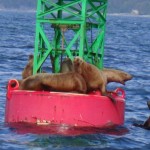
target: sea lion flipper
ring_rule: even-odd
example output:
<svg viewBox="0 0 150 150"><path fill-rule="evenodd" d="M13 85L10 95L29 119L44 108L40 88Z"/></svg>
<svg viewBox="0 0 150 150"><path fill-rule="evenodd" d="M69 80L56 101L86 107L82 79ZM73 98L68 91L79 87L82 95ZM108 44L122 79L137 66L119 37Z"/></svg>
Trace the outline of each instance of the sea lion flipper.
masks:
<svg viewBox="0 0 150 150"><path fill-rule="evenodd" d="M147 102L148 107L150 110L150 100L148 101Z"/></svg>
<svg viewBox="0 0 150 150"><path fill-rule="evenodd" d="M116 104L116 99L109 94L106 96L109 97L114 104Z"/></svg>
<svg viewBox="0 0 150 150"><path fill-rule="evenodd" d="M111 100L115 105L116 103L116 99L110 94L107 93L102 96L106 96L111 99Z"/></svg>
<svg viewBox="0 0 150 150"><path fill-rule="evenodd" d="M144 122L143 126L147 128L150 128L150 117Z"/></svg>

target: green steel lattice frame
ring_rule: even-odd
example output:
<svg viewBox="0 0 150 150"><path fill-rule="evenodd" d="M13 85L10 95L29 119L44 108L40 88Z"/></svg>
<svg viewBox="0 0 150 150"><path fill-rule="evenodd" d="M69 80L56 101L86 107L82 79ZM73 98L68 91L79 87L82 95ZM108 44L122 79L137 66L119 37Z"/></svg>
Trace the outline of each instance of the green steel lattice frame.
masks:
<svg viewBox="0 0 150 150"><path fill-rule="evenodd" d="M53 72L59 72L60 68L61 59L64 57L68 57L72 59L75 56L79 56L102 69L103 67L104 45L104 40L106 24L106 20L107 0L38 0L37 6L36 23L36 30L35 43L34 56L33 75L41 71L41 68L46 59L50 56L53 70ZM72 34L72 37L68 39L68 35L70 37ZM51 33L49 30L53 30ZM70 36L70 31L72 31ZM46 33L49 31L50 33Z"/></svg>

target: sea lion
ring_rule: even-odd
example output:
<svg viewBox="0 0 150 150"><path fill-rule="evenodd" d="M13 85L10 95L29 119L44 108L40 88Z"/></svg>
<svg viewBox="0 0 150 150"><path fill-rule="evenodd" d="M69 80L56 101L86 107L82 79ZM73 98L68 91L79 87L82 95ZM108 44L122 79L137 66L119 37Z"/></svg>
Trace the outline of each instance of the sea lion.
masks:
<svg viewBox="0 0 150 150"><path fill-rule="evenodd" d="M111 92L107 92L106 87L106 85L110 82L118 82L124 84L124 82L132 78L132 76L127 73L126 73L122 71L110 69L105 69L101 70L95 66L86 62L81 58L79 57L75 57L73 61L73 63L75 71L82 75L86 82L87 86L87 90L88 92L96 90L100 90L101 94L105 96L108 96L114 103L115 101L115 99L111 96Z"/></svg>
<svg viewBox="0 0 150 150"><path fill-rule="evenodd" d="M66 58L62 61L60 71L62 73L69 72L73 72L74 70L73 63L71 59L70 58Z"/></svg>
<svg viewBox="0 0 150 150"><path fill-rule="evenodd" d="M32 54L30 55L29 56L28 62L24 69L22 73L22 79L24 79L32 75L33 73L33 62L34 56ZM47 73L44 71L42 71L42 73Z"/></svg>
<svg viewBox="0 0 150 150"><path fill-rule="evenodd" d="M86 62L81 58L79 57L75 57L73 61L75 72L76 72L82 75L86 82L87 86L87 90L88 92L96 90L100 90L101 94L103 95L107 95L106 89L107 79L106 77L101 70L100 70L95 66Z"/></svg>
<svg viewBox="0 0 150 150"><path fill-rule="evenodd" d="M28 63L27 64L24 69L22 73L22 79L24 79L32 75L33 71L33 55L29 55Z"/></svg>
<svg viewBox="0 0 150 150"><path fill-rule="evenodd" d="M125 82L132 79L133 78L132 75L131 75L128 73L120 70L112 69L111 69L106 68L102 69L102 71L106 77L107 79L107 83L114 82L120 83L124 85L125 85Z"/></svg>
<svg viewBox="0 0 150 150"><path fill-rule="evenodd" d="M22 90L29 90L42 91L40 90L49 91L54 91L65 92L69 92L86 93L87 91L86 83L85 81L81 75L77 73L73 72L68 72L70 73L55 73L51 74L47 73L39 73L35 75L32 75L28 77L27 78L22 80L20 83L19 89Z"/></svg>
<svg viewBox="0 0 150 150"><path fill-rule="evenodd" d="M137 127L140 127L144 129L150 130L150 117L148 117L148 118L143 124L139 124L135 123L133 125Z"/></svg>
<svg viewBox="0 0 150 150"><path fill-rule="evenodd" d="M139 124L135 123L132 125L139 127L149 130L150 130L150 115L147 120L142 124ZM148 102L147 100L147 105L150 110L150 99Z"/></svg>

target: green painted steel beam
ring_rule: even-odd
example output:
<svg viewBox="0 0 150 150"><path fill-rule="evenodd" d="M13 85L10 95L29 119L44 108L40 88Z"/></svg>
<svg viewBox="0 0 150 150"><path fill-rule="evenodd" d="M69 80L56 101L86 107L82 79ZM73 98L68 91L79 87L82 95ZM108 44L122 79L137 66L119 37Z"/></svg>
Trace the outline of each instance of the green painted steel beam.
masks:
<svg viewBox="0 0 150 150"><path fill-rule="evenodd" d="M38 19L37 22L41 23L45 23L58 24L81 24L82 22L82 20L71 20L71 21L60 19L55 20L57 19Z"/></svg>
<svg viewBox="0 0 150 150"><path fill-rule="evenodd" d="M55 7L53 9L40 14L39 13L39 17L42 17L53 12L55 12L59 10L65 10L63 11L69 12L75 15L75 16L79 16L78 15L72 12L65 8L68 8L70 6L75 5L75 4L80 2L82 0L74 0L74 1L68 4L58 5L56 3L50 2L49 3L53 6ZM47 2L46 0L45 2ZM44 1L45 0L43 0L43 1Z"/></svg>
<svg viewBox="0 0 150 150"><path fill-rule="evenodd" d="M37 0L36 24L35 45L34 53L34 57L33 74L41 71L41 68L48 56L50 56L52 65L53 72L59 72L60 67L60 63L64 57L68 57L72 59L75 56L79 56L92 63L102 69L103 65L104 49L105 36L106 20L107 0Z"/></svg>

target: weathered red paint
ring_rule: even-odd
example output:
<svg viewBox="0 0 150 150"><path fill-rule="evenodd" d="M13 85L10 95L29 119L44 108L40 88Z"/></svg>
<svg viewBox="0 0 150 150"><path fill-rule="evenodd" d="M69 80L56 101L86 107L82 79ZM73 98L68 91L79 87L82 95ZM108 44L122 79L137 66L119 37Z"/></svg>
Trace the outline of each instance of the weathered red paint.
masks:
<svg viewBox="0 0 150 150"><path fill-rule="evenodd" d="M116 100L115 104L107 97L102 95L98 92L94 92L90 94L79 94L71 93L57 92L35 91L28 91L18 90L18 82L15 87L11 87L12 80L8 84L7 98L6 103L5 122L10 123L21 122L32 123L40 125L48 125L52 124L63 125L83 127L99 127L103 128L121 125L123 125L124 121L125 99L125 94L123 90L119 88L111 94ZM13 82L17 82L15 79Z"/></svg>

